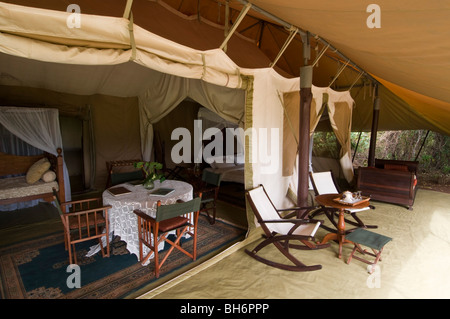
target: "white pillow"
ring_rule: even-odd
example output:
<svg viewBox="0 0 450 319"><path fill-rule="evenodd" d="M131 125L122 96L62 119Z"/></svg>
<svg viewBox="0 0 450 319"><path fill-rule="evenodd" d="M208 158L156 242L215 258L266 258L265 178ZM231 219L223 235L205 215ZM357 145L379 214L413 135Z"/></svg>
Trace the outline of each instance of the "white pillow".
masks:
<svg viewBox="0 0 450 319"><path fill-rule="evenodd" d="M50 170L46 171L42 176L43 177L41 177L44 182L51 182L55 180L56 178L56 173L54 171Z"/></svg>

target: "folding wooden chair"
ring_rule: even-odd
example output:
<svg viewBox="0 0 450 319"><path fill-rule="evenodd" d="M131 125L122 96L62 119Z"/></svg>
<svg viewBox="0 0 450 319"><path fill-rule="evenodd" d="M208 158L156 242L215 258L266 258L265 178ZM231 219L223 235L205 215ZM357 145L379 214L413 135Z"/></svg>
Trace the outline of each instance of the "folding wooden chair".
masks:
<svg viewBox="0 0 450 319"><path fill-rule="evenodd" d="M378 261L381 261L381 254L385 245L392 240L392 238L379 234L360 228L355 230L346 236L346 239L354 243L354 247L350 256L347 262L348 265L353 258L366 263L370 265L376 265ZM361 257L354 255L356 251L364 255L369 255L375 257L375 261L370 261ZM369 252L361 247L361 245L367 246L372 249L373 253ZM375 267L372 267L370 272L372 273Z"/></svg>
<svg viewBox="0 0 450 319"><path fill-rule="evenodd" d="M163 205L158 201L156 216L152 217L140 210L133 210L138 218L138 229L140 256L141 264L145 264L148 259L154 255L155 269L155 275L157 279L160 273L160 269L174 249L176 248L196 261L197 249L197 230L201 197L198 197L187 202L178 202L174 204L167 205ZM181 247L181 238L186 234L193 236L193 251L189 252ZM170 249L166 252L164 257L160 263L159 258L158 245L164 241L171 245ZM169 232L176 231L176 239L173 241L168 238ZM143 249L143 245L147 246L149 249L148 255L144 256Z"/></svg>
<svg viewBox="0 0 450 319"><path fill-rule="evenodd" d="M323 172L316 172L314 173L310 172L310 178L314 191L316 195L329 194L335 194L337 195L341 193L336 183L333 175L331 171L327 171ZM355 209L350 207L344 211L349 214L354 220L349 220L345 217L345 223L358 227L367 228L377 228L377 225L366 225L357 215L357 213L367 210L374 209L376 208L372 205L360 209ZM313 218L320 214L324 213L332 224L334 225L335 229L333 229L327 226L322 224L321 227L331 232L335 232L337 228L337 220L339 215L337 209L330 207L326 207L322 206L322 208L312 213L309 217ZM349 232L353 230L353 229L346 231Z"/></svg>
<svg viewBox="0 0 450 319"><path fill-rule="evenodd" d="M200 185L196 186L194 190L197 193L201 193L202 195L201 207L200 212L205 212L208 219L211 225L215 223L216 215L216 208L218 196L221 180L221 174L215 173L207 170L203 170L202 176L202 180ZM210 211L213 213L210 216Z"/></svg>
<svg viewBox="0 0 450 319"><path fill-rule="evenodd" d="M307 266L301 262L289 252L289 248L311 250L319 249L329 247L330 243L322 245L313 243L314 236L322 221L307 219L285 219L278 213L282 211L299 210L306 210L306 214L309 209L314 209L317 207L299 207L277 210L268 196L263 186L261 185L246 192L247 199L259 223L264 231L266 239L255 247L252 251L246 250L246 253L257 260L273 267L291 271L310 271L322 269L322 265L317 265ZM285 264L269 260L257 255L260 249L272 244L285 256L293 263L293 265ZM291 241L299 241L301 244L292 244Z"/></svg>

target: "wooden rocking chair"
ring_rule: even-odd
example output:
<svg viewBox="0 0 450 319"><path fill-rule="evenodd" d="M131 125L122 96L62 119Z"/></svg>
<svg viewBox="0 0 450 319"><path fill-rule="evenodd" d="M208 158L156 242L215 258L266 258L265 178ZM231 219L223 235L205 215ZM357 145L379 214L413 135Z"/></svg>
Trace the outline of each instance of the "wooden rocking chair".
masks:
<svg viewBox="0 0 450 319"><path fill-rule="evenodd" d="M301 262L289 252L289 248L308 250L314 250L329 247L329 244L316 244L313 242L315 234L321 223L320 221L309 219L286 219L281 216L279 212L283 211L298 210L309 210L314 207L300 207L285 209L276 209L262 185L246 192L246 196L253 211L265 234L265 240L255 247L252 251L246 250L247 254L259 261L273 267L285 270L302 272L307 271L320 270L323 266L317 265L307 266ZM257 255L260 249L272 244L285 256L293 263L293 265L285 264L269 260ZM298 241L302 244L292 244L291 241Z"/></svg>

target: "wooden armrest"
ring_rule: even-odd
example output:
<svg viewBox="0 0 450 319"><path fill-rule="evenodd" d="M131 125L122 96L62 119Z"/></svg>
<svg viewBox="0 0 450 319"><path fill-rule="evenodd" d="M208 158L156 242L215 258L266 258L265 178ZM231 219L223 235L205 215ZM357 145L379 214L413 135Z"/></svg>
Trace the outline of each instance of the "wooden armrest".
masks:
<svg viewBox="0 0 450 319"><path fill-rule="evenodd" d="M146 214L140 210L139 209L135 209L133 212L139 217L149 222L155 222L155 219L152 217Z"/></svg>
<svg viewBox="0 0 450 319"><path fill-rule="evenodd" d="M100 203L102 202L102 198L88 198L90 199L85 199L69 201L67 202L61 203L61 205L70 205L83 203L92 202L96 201L96 202Z"/></svg>
<svg viewBox="0 0 450 319"><path fill-rule="evenodd" d="M104 206L96 208L89 209L83 210L75 211L64 213L64 215L71 216L73 216L85 214L102 211L106 211L111 208L113 207L109 205L108 206Z"/></svg>

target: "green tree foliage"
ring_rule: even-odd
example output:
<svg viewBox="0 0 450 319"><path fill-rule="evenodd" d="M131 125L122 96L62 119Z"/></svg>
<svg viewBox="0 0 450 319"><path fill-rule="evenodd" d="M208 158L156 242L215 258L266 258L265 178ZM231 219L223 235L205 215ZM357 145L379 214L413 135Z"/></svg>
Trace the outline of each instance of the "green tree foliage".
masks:
<svg viewBox="0 0 450 319"><path fill-rule="evenodd" d="M375 158L403 160L415 160L419 161L419 173L437 174L450 176L450 136L444 135L434 132L423 130L408 130L406 131L386 131L378 132L375 155ZM314 145L313 150L313 155L318 156L334 158L338 158L339 152L339 147L335 135L331 132L315 132L313 138ZM352 155L354 159L353 163L355 167L362 166L367 166L368 155L370 143L370 132L352 132L351 137Z"/></svg>

